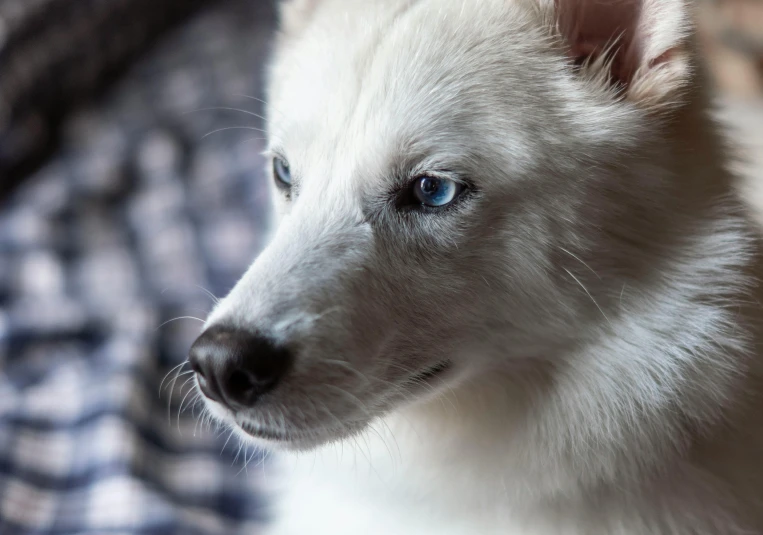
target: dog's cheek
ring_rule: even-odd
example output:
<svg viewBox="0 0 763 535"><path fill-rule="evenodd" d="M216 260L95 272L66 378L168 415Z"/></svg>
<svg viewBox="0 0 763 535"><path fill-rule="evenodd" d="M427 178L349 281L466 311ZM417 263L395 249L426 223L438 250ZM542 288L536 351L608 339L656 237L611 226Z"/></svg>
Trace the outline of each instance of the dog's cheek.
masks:
<svg viewBox="0 0 763 535"><path fill-rule="evenodd" d="M270 209L269 228L272 233L275 229L290 212L292 203L291 202L291 193L286 193L275 185L275 180L270 175L270 170L268 170L266 176L268 176L270 183L268 187L270 203Z"/></svg>

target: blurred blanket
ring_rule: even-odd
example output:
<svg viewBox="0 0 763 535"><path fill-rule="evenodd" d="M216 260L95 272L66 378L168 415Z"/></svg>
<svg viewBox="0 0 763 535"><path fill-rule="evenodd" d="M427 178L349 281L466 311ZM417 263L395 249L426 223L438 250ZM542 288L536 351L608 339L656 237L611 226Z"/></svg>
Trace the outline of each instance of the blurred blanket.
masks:
<svg viewBox="0 0 763 535"><path fill-rule="evenodd" d="M266 483L259 465L262 453L244 448L225 431L198 424L199 409L185 367L173 368L182 362L201 322L214 303L209 294L224 295L261 248L268 207L262 158L261 105L257 97L273 19L271 2L235 0L201 13L167 38L100 101L76 112L66 125L61 149L0 208L0 534L257 534L266 520Z"/></svg>
<svg viewBox="0 0 763 535"><path fill-rule="evenodd" d="M26 176L31 168L54 148L61 120L75 102L84 102L122 71L124 67L146 50L166 31L212 0L124 0L114 1L92 0L0 0L0 196Z"/></svg>

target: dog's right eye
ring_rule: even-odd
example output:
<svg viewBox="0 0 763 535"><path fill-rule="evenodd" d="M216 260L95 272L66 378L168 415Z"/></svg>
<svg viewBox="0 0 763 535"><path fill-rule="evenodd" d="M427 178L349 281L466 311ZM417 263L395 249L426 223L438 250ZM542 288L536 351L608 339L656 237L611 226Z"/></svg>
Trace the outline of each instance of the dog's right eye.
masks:
<svg viewBox="0 0 763 535"><path fill-rule="evenodd" d="M431 208L442 208L452 203L464 189L462 185L452 180L428 176L424 176L416 180L413 185L413 197L423 206Z"/></svg>
<svg viewBox="0 0 763 535"><path fill-rule="evenodd" d="M289 189L292 184L292 178L289 164L282 158L278 157L274 157L273 162L273 173L276 180L276 184L283 189Z"/></svg>

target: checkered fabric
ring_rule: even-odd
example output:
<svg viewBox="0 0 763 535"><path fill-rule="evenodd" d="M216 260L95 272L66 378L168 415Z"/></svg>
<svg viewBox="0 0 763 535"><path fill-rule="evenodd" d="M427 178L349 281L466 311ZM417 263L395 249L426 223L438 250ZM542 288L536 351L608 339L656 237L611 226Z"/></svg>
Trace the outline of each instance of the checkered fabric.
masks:
<svg viewBox="0 0 763 535"><path fill-rule="evenodd" d="M0 0L0 178L0 196L9 185L15 184L36 161L53 146L60 117L75 102L80 102L97 91L151 44L163 32L212 0Z"/></svg>
<svg viewBox="0 0 763 535"><path fill-rule="evenodd" d="M167 38L100 101L76 112L66 125L62 146L50 162L0 206L0 534L258 534L267 519L267 484L258 466L262 453L240 450L238 441L198 426L187 374L170 375L159 395L161 379L176 365L183 362L201 323L174 317L204 317L214 303L207 292L224 296L261 248L268 204L263 171L261 121L252 115L218 108L235 108L261 114L260 101L239 95L257 95L273 17L271 1L235 0L202 13Z"/></svg>

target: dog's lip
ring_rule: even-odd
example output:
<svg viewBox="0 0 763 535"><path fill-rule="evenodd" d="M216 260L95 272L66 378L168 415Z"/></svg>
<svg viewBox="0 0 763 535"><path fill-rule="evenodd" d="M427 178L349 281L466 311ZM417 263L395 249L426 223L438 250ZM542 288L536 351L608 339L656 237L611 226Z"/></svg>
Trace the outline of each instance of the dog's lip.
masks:
<svg viewBox="0 0 763 535"><path fill-rule="evenodd" d="M246 433L255 438L281 442L288 441L289 437L284 433L283 433L244 421L237 421L237 425Z"/></svg>
<svg viewBox="0 0 763 535"><path fill-rule="evenodd" d="M242 418L236 418L236 424L247 434L255 438L261 439L274 442L287 443L300 440L301 433L292 435L263 426L254 423ZM407 382L412 385L426 383L450 369L452 365L451 361L446 360L438 363L410 377ZM352 426L348 425L346 429L340 430L321 430L325 434L345 434L350 431Z"/></svg>
<svg viewBox="0 0 763 535"><path fill-rule="evenodd" d="M443 361L411 377L408 381L417 382L426 382L430 380L439 375L447 370L451 367L451 361Z"/></svg>
<svg viewBox="0 0 763 535"><path fill-rule="evenodd" d="M332 440L338 440L356 431L366 425L357 426L349 425L344 429L321 429L297 431L288 434L263 427L244 421L237 421L237 425L243 432L252 437L261 441L265 441L269 447L292 449L296 448L298 450L305 448L311 449L319 445Z"/></svg>

